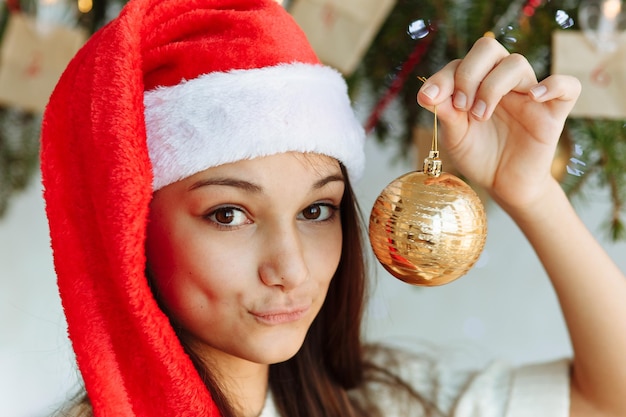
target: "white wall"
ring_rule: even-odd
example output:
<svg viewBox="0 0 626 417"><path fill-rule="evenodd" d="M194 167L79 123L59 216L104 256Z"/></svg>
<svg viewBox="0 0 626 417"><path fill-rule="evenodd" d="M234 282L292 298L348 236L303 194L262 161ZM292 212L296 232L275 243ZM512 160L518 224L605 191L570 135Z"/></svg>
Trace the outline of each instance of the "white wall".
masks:
<svg viewBox="0 0 626 417"><path fill-rule="evenodd" d="M435 288L416 288L398 281L379 268L376 288L372 297L369 311L368 338L419 347L428 341L458 350L465 361L480 361L493 357L502 357L517 363L549 359L570 354L570 347L554 295L541 267L515 225L496 206L488 207L489 233L485 251L477 266L466 276L449 285ZM35 178L29 189L12 201L8 215L0 221L0 417L37 417L49 414L57 402L63 400L76 381L69 345L65 335L63 316L56 290L39 179ZM412 169L414 164L408 162L391 164L395 150L381 147L370 140L367 147L368 167L365 178L355 186L366 218L378 193L394 178ZM577 204L580 214L591 229L601 234L599 226L609 211L608 198L604 193L587 191L590 203ZM605 247L618 262L622 270L626 270L626 243L614 244L604 241Z"/></svg>
<svg viewBox="0 0 626 417"><path fill-rule="evenodd" d="M65 326L61 307L56 288L40 183L37 176L28 189L11 201L8 215L0 220L0 417L35 417L47 415L53 409L47 407L63 398L76 381L69 344L65 335Z"/></svg>

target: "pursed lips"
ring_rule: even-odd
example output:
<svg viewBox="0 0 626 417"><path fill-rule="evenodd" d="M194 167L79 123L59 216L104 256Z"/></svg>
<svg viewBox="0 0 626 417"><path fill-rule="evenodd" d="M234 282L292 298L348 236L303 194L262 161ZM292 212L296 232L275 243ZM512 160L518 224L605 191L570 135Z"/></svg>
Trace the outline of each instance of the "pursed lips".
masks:
<svg viewBox="0 0 626 417"><path fill-rule="evenodd" d="M310 305L306 305L302 306L285 308L274 308L257 311L248 311L259 322L270 325L275 325L288 323L297 321L304 317L311 307Z"/></svg>

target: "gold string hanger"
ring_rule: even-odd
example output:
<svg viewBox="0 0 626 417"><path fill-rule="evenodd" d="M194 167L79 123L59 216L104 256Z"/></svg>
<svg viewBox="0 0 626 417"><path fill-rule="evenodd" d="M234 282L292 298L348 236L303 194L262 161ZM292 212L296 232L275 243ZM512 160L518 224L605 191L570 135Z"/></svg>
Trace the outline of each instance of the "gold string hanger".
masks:
<svg viewBox="0 0 626 417"><path fill-rule="evenodd" d="M438 177L441 175L443 168L442 162L440 158L440 153L438 149L438 134L437 107L435 104L434 109L434 120L433 133L431 145L431 149L427 158L424 159L423 166L423 171L428 175L432 177ZM427 81L427 78L418 75L418 79L424 83Z"/></svg>

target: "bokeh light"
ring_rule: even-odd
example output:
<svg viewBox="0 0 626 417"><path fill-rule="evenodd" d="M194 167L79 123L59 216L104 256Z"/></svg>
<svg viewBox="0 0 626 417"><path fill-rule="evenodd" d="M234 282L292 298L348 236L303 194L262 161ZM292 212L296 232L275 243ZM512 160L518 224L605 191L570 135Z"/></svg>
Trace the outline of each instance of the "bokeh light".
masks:
<svg viewBox="0 0 626 417"><path fill-rule="evenodd" d="M564 29L568 29L574 25L574 20L568 13L563 10L557 10L556 14L555 15L555 20L560 27Z"/></svg>
<svg viewBox="0 0 626 417"><path fill-rule="evenodd" d="M411 38L415 40L425 38L430 32L430 27L429 22L427 22L423 19L419 19L412 22L408 27L407 32Z"/></svg>
<svg viewBox="0 0 626 417"><path fill-rule="evenodd" d="M91 0L78 0L77 4L78 6L79 11L83 13L87 13L91 11L93 7L93 1Z"/></svg>

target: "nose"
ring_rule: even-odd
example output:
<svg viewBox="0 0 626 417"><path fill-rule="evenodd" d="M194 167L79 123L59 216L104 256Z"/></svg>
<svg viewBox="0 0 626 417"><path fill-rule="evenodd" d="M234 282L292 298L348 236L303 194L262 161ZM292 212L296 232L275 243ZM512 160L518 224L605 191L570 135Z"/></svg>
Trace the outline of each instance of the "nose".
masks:
<svg viewBox="0 0 626 417"><path fill-rule="evenodd" d="M288 291L296 287L306 281L309 277L309 269L307 264L302 240L295 224L290 226L283 226L278 229L269 230L262 242L262 257L260 261L258 273L261 280L265 285L282 287L283 291Z"/></svg>

